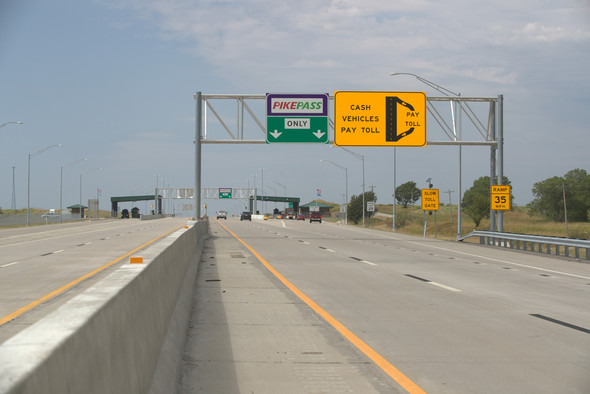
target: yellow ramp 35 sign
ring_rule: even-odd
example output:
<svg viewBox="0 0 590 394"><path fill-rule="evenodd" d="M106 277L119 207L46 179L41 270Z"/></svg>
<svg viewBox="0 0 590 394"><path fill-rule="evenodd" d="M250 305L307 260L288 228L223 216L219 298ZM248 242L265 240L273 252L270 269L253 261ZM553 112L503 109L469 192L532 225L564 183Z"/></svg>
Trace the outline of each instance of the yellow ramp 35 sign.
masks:
<svg viewBox="0 0 590 394"><path fill-rule="evenodd" d="M495 210L506 211L510 210L511 198L511 185L491 185L491 210Z"/></svg>
<svg viewBox="0 0 590 394"><path fill-rule="evenodd" d="M334 137L335 145L346 146L416 146L420 147L426 145L426 92L374 92L336 91L334 97L335 118Z"/></svg>

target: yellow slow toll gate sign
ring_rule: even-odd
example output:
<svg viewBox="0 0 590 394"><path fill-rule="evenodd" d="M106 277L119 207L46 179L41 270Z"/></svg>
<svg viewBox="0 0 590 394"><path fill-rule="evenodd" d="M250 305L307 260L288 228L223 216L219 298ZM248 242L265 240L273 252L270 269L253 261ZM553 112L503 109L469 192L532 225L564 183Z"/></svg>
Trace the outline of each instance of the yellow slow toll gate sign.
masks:
<svg viewBox="0 0 590 394"><path fill-rule="evenodd" d="M436 211L439 210L439 189L422 189L422 196L421 200L422 204L422 210Z"/></svg>
<svg viewBox="0 0 590 394"><path fill-rule="evenodd" d="M336 91L334 97L335 118L334 137L335 145L346 146L413 146L420 147L426 145L426 92L376 92Z"/></svg>

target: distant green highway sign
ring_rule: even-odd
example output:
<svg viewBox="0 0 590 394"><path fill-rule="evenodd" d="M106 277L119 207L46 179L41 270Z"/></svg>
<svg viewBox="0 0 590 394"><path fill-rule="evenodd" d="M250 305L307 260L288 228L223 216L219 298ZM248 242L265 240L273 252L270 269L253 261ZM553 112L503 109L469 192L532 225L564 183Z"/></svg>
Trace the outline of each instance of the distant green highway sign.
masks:
<svg viewBox="0 0 590 394"><path fill-rule="evenodd" d="M232 188L219 188L219 199L231 199L232 197Z"/></svg>

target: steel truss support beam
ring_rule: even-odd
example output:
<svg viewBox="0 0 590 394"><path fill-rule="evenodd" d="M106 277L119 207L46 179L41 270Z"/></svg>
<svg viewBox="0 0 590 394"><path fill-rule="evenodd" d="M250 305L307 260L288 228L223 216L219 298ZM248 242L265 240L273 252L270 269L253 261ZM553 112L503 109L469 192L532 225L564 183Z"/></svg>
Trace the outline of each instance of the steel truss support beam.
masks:
<svg viewBox="0 0 590 394"><path fill-rule="evenodd" d="M461 174L461 150L463 146L490 146L490 174L491 184L502 184L503 178L503 96L491 97L465 97L456 95L443 97L427 97L427 111L442 131L443 138L427 140L427 145L459 146L459 179L458 230L457 239L461 238L461 201L462 197ZM265 119L265 94L246 95L236 94L202 94L198 92L193 96L197 102L196 119L197 123L195 141L197 146L195 156L196 181L195 188L200 191L200 144L266 144L266 124L259 119ZM232 100L236 102L236 111L233 117L221 116L219 111L212 105L215 100ZM208 111L212 112L217 123L231 139L210 138L209 133ZM491 226L497 225L497 231L503 231L503 220L501 211L496 215L491 211ZM249 135L253 132L245 129L245 112L255 124L254 131L263 139L256 139ZM329 128L331 132L329 143L334 144L334 119L333 108L329 114ZM443 116L439 103L449 103L451 112L450 117ZM475 111L473 107L488 104L487 111ZM467 131L471 131L475 138L463 139ZM197 205L197 219L200 213L200 201ZM202 113L201 103L205 103L205 114ZM432 127L429 127L428 137L433 135ZM468 119L464 126L463 118ZM331 96L329 100L333 101L335 97ZM479 119L485 114L485 120ZM258 110L253 110L256 105Z"/></svg>

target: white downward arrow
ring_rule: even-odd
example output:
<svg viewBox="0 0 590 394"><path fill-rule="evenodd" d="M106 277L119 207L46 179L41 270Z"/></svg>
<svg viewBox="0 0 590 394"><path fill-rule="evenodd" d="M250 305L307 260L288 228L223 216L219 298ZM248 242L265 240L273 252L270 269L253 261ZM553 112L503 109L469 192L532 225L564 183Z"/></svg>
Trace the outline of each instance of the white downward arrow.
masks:
<svg viewBox="0 0 590 394"><path fill-rule="evenodd" d="M319 131L312 133L319 139L326 133L321 131L321 130L317 130Z"/></svg>
<svg viewBox="0 0 590 394"><path fill-rule="evenodd" d="M278 132L277 130L273 130L275 131L270 133L275 139L279 137L282 133L283 132Z"/></svg>

